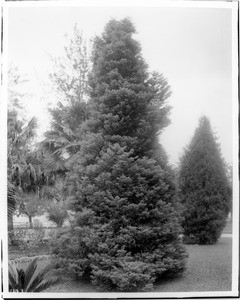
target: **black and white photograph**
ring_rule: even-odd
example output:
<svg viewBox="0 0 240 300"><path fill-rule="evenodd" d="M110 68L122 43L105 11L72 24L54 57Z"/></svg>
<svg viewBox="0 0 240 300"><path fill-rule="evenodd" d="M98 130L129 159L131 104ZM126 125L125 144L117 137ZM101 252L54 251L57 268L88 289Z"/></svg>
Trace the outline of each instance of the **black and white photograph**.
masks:
<svg viewBox="0 0 240 300"><path fill-rule="evenodd" d="M239 297L239 253L238 92L238 1L177 1L135 0L24 1L3 0L1 8L1 72L0 133L2 142L0 155L1 207L1 293L3 298L114 298L118 297L143 298Z"/></svg>

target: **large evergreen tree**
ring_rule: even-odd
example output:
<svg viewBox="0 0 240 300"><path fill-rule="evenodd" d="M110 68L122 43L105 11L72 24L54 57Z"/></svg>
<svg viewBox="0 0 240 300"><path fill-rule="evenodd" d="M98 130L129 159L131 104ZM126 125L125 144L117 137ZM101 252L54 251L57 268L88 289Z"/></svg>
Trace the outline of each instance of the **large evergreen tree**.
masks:
<svg viewBox="0 0 240 300"><path fill-rule="evenodd" d="M216 243L226 223L226 219L228 215L230 208L231 188L227 179L225 164L221 156L220 149L215 136L211 128L210 122L208 118L204 116L200 118L199 125L192 139L181 160L180 166L179 177L180 198L184 207L184 218L183 225L185 238L187 242L192 242L202 244L211 244Z"/></svg>
<svg viewBox="0 0 240 300"><path fill-rule="evenodd" d="M120 21L111 20L106 26L103 35L95 39L92 59L93 67L90 76L90 95L91 117L81 126L81 149L69 159L67 176L72 206L78 213L71 232L58 237L54 251L62 262L79 277L90 274L92 282L104 290L124 291L126 292L151 290L156 279L180 273L184 270L186 253L179 239L180 230L178 205L176 198L176 189L166 155L158 142L159 133L169 124L168 113L170 109L166 101L170 93L170 87L162 75L148 73L146 64L142 58L140 44L131 37L135 32L134 25L127 19Z"/></svg>

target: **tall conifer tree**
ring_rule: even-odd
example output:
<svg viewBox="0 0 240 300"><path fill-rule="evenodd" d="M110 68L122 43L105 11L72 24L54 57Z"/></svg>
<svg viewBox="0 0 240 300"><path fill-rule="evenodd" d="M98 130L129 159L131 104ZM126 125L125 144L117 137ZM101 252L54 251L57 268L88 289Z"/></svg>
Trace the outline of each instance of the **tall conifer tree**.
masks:
<svg viewBox="0 0 240 300"><path fill-rule="evenodd" d="M208 118L204 116L200 119L199 125L192 139L181 160L179 179L180 196L184 209L184 218L183 225L185 238L187 242L192 242L202 244L211 244L216 243L226 223L226 219L228 215L230 208L231 188L227 179L225 164L221 156L220 149L213 132Z"/></svg>
<svg viewBox="0 0 240 300"><path fill-rule="evenodd" d="M136 31L129 19L118 21L112 20L106 26L102 36L95 39L93 54L93 66L90 78L92 116L82 127L82 135L81 150L70 159L68 166L70 171L67 176L71 195L72 206L78 212L75 227L73 231L75 249L81 249L78 253L75 261L71 260L71 268L77 276L91 275L92 282L104 290L122 291L126 292L151 290L156 279L180 273L184 270L186 254L179 238L180 231L178 205L176 199L176 189L171 170L168 165L166 156L162 148L158 143L158 134L170 123L167 116L170 109L166 102L171 90L164 76L155 73L151 76L147 70L147 66L141 56L141 49L139 43L131 37ZM63 245L72 249L71 238L60 238L55 248L55 253L66 260L67 250L62 254L58 245ZM72 258L72 253L68 258Z"/></svg>

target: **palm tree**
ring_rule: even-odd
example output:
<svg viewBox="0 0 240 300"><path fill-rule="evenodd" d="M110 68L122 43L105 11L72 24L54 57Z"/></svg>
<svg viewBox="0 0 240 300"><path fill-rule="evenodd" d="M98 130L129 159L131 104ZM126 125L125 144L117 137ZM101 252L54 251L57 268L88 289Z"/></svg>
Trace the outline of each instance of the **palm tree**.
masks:
<svg viewBox="0 0 240 300"><path fill-rule="evenodd" d="M32 144L33 140L36 135L37 121L34 116L27 124L24 115L25 115L23 106L21 102L27 95L18 92L18 86L26 81L19 72L18 68L14 67L10 67L8 77L9 77L8 94L8 118L7 122L8 136L8 157L7 155L8 163L8 194L7 198L8 206L8 215L9 231L13 231L13 215L17 207L17 203L19 199L19 190L22 190L24 182L23 174L25 177L28 166L26 159L32 149ZM31 170L31 176L33 173Z"/></svg>
<svg viewBox="0 0 240 300"><path fill-rule="evenodd" d="M37 127L37 122L35 117L31 119L25 127L24 123L18 119L16 111L9 111L8 114L8 195L7 199L8 203L8 213L9 231L13 231L13 215L16 208L16 203L18 198L17 194L17 190L20 186L21 188L23 170L26 168L26 156L29 152L31 142L35 135L35 131Z"/></svg>
<svg viewBox="0 0 240 300"><path fill-rule="evenodd" d="M42 187L48 184L49 180L42 169L39 161L35 161L35 166L26 159L26 165L22 166L15 164L12 168L12 172L9 176L10 180L9 184L16 187L14 191L15 191L14 195L15 199L15 208L18 206L19 212L23 213L27 215L29 219L30 228L32 228L32 217L39 213L41 210L44 202L44 198L42 194ZM28 154L32 156L32 153Z"/></svg>
<svg viewBox="0 0 240 300"><path fill-rule="evenodd" d="M66 166L66 162L69 156L78 152L80 148L80 131L79 129L82 123L88 118L89 114L88 103L79 101L74 102L74 101L69 104L64 106L60 101L57 107L50 110L52 117L52 122L51 127L53 128L45 133L45 138L40 144L40 148L43 152L47 159L47 166L51 171L55 173L60 172L64 173L67 171Z"/></svg>
<svg viewBox="0 0 240 300"><path fill-rule="evenodd" d="M36 134L36 129L38 126L36 118L34 117L24 126L23 121L19 120L16 111L9 111L8 114L8 170L11 172L12 165L16 164L24 165L26 156L30 149L31 149L31 145L32 141Z"/></svg>
<svg viewBox="0 0 240 300"><path fill-rule="evenodd" d="M26 270L15 268L9 263L9 291L18 292L40 292L46 289L52 285L57 283L61 281L60 277L53 277L52 275L53 265L48 265L40 271L36 273L37 267L37 258L35 258L28 266ZM51 279L50 277L51 274Z"/></svg>
<svg viewBox="0 0 240 300"><path fill-rule="evenodd" d="M8 209L9 231L13 231L13 214L17 207L20 208L20 211L28 215L31 228L32 226L32 216L36 213L39 206L35 204L41 201L32 201L36 199L40 200L40 190L42 186L48 183L47 177L43 171L42 162L42 157L40 160L38 151L33 150L32 143L36 133L37 123L36 119L32 118L28 124L24 126L24 123L18 120L16 111L10 111L8 121L8 196ZM12 235L10 239L12 241L13 237Z"/></svg>

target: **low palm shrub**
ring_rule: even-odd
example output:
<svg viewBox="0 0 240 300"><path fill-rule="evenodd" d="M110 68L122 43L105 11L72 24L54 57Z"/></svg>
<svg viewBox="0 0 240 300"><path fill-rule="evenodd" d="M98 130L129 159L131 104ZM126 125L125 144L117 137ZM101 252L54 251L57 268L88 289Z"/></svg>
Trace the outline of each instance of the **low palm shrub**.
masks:
<svg viewBox="0 0 240 300"><path fill-rule="evenodd" d="M51 263L38 272L36 272L38 264L37 265L38 258L34 258L29 264L25 270L21 268L21 269L16 268L9 264L9 292L40 292L46 289L52 285L57 283L61 281L60 277L53 276L53 266Z"/></svg>

